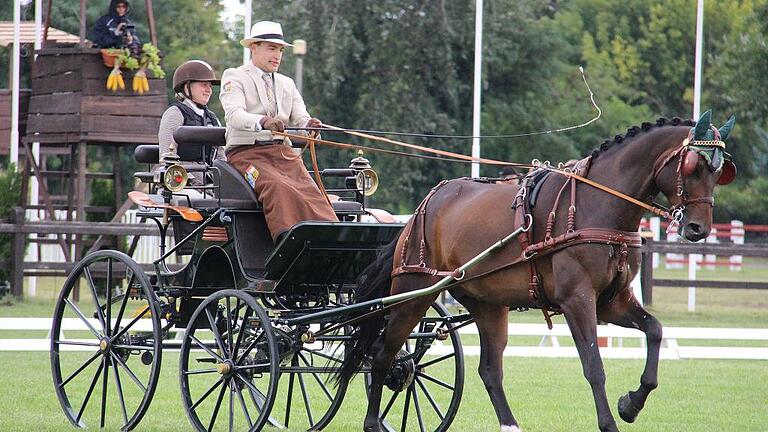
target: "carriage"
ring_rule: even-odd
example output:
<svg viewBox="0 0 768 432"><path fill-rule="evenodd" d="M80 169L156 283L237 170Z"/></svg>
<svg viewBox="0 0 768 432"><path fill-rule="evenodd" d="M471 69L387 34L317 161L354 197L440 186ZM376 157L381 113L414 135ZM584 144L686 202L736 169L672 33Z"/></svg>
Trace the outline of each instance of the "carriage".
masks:
<svg viewBox="0 0 768 432"><path fill-rule="evenodd" d="M672 220L683 238L693 242L707 238L711 228L715 186L732 183L737 169L724 144L736 121L732 116L720 129L713 127L709 110L697 121L664 118L629 129L571 167L556 168L540 163L517 184L470 178L442 181L429 192L405 229L366 207L365 197L375 183L375 174L363 158L354 159L349 170L326 170L325 175L342 177L344 187L329 190L346 197L334 205L342 223L299 222L275 246L266 231L263 214L249 184L224 162L203 163L202 174L212 173L213 185L199 188L213 193L215 198L185 199L186 207L172 201L185 185L187 173L183 165L168 165L161 175L138 173L145 182L162 184L161 200L132 191L143 217L156 221L163 238L171 225L178 241L167 252L164 242L149 274L120 251L100 251L83 258L66 281L56 306L52 332L51 359L56 392L70 422L83 427L88 414L104 427L110 399L117 401L110 413L125 430L134 427L145 413L157 386L163 348L179 349L179 378L184 409L195 429L257 430L265 426L318 430L327 427L348 392L369 399L363 429L374 432L393 430L447 431L456 414L463 389L463 356L457 329L473 321L477 325L481 345L479 373L503 430L519 431L502 386L502 364L510 308L541 308L548 323L553 312L565 315L595 401L599 430L618 432L605 392L605 378L597 342L596 319L646 332L647 358L638 388L619 397L617 409L622 421L634 422L657 383L661 325L634 296L629 285L639 268L639 222L646 210ZM222 145L222 130L203 128L176 139L183 146ZM470 313L453 316L435 299L448 288ZM68 318L86 325L85 339L65 339L61 329ZM173 252L190 254L187 264L176 270L165 261ZM138 160L156 162L157 149L138 149ZM87 286L91 301L80 301L78 285ZM668 209L652 200L662 194L672 206ZM362 223L364 214L379 215L380 222ZM173 329L184 328L180 340L169 340ZM361 374L364 386L354 384ZM100 395L93 396L100 380Z"/></svg>
<svg viewBox="0 0 768 432"><path fill-rule="evenodd" d="M134 174L156 194L133 191L129 195L139 205L138 216L155 222L160 232L159 257L149 266L141 265L119 250L101 250L85 256L74 268L64 284L55 307L50 352L55 391L68 420L75 426L130 430L140 424L160 383L163 351L178 352L178 376L184 409L195 430L260 430L266 426L296 430L321 430L330 424L348 392L365 398L370 369L362 368L359 380L338 385L332 380L354 335L351 324L360 315L382 313L387 301L354 303L357 275L376 257L377 249L398 237L403 225L367 207L367 199L376 183L375 173L363 157L354 158L349 168L320 171L325 180L340 185L327 190L341 198L332 204L341 222L303 222L296 225L275 245L269 235L260 203L244 177L225 161L205 159L204 147L224 145L224 128L181 127L174 136L186 159L164 167L158 172L147 171ZM442 304L435 302L407 339L386 377L386 405L381 411L382 422L391 430L446 431L457 413L463 386L463 357L457 327L468 315L452 316ZM138 146L134 155L139 163L158 164L158 146ZM195 187L186 185L189 173L211 181ZM166 236L172 231L175 243L166 245ZM69 330L73 320L85 330Z"/></svg>

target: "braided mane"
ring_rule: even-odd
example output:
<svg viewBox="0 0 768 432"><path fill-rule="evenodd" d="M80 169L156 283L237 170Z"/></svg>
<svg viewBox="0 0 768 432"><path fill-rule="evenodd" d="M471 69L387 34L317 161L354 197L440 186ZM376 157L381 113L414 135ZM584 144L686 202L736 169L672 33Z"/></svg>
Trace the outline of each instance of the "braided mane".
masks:
<svg viewBox="0 0 768 432"><path fill-rule="evenodd" d="M628 139L656 128L666 126L693 126L697 123L689 119L681 119L677 117L674 117L670 120L663 117L658 119L655 123L647 122L642 123L639 127L637 126L630 127L624 135L617 135L611 140L606 140L601 144L600 148L592 151L591 155L594 160L598 155L612 147L621 143Z"/></svg>

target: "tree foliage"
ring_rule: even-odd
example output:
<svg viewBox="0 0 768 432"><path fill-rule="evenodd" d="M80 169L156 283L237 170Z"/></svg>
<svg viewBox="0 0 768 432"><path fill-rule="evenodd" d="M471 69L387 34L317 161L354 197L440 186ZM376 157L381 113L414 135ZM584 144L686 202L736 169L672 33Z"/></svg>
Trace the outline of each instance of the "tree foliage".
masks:
<svg viewBox="0 0 768 432"><path fill-rule="evenodd" d="M486 0L484 4L482 134L491 135L542 131L582 123L595 115L578 68L583 66L603 116L588 127L565 132L516 138L482 140L482 156L524 163L536 158L555 162L581 156L628 127L663 116L692 116L695 43L696 0L568 0ZM311 114L328 123L344 127L440 134L471 135L474 46L474 0L379 0L375 2L352 0L254 0L254 21L266 19L282 22L287 39L307 39L309 50L304 60L304 96ZM737 126L728 144L741 172L735 185L718 191L718 218L738 217L746 202L766 203L763 181L767 166L768 92L764 83L768 70L768 0L722 0L705 4L702 109L714 108L716 124L724 122L731 113L737 115ZM221 23L221 3L209 0L166 0L155 3L159 45L164 54L169 81L176 66L189 58L203 58L219 71L241 63L241 28ZM469 174L468 164L388 156L369 152L365 154L381 174L383 184L373 203L397 212L409 212L438 180ZM77 34L78 1L54 1L53 26ZM469 154L472 142L464 139L429 139L414 137L404 141ZM355 153L322 147L319 162L324 167L344 165ZM142 1L131 2L138 30L148 39ZM91 23L106 10L106 3L89 2L88 16ZM295 58L287 50L281 72L294 76ZM753 222L768 219L768 214L749 211ZM348 136L326 133L325 138L357 142ZM11 8L0 7L1 19L10 19ZM483 167L482 175L496 175L496 167Z"/></svg>

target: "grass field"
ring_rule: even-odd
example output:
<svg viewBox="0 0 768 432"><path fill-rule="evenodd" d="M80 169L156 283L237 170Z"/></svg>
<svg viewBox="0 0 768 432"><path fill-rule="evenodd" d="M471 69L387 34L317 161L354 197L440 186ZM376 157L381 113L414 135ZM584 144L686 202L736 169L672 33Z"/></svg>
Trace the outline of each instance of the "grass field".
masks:
<svg viewBox="0 0 768 432"><path fill-rule="evenodd" d="M768 361L668 360L660 364L659 385L635 424L618 423L622 431L691 431L714 430L745 432L768 430ZM597 430L593 399L578 359L548 359L506 358L505 363L505 385L512 408L524 431L573 432ZM63 431L72 429L62 412L53 390L48 352L0 352L0 431ZM748 290L698 289L696 313L686 312L687 290L679 288L656 288L654 292L654 304L648 308L666 326L719 327L768 327L768 291ZM143 431L176 431L192 429L182 408L178 377L178 354L171 351L164 353L160 382L149 411L137 429ZM495 414L476 371L478 358L466 358L466 381L460 411L451 429L457 431L477 431L498 430ZM38 281L37 295L33 300L20 301L0 299L0 316L51 317L56 292L64 280ZM614 411L617 398L628 390L636 388L644 362L640 360L605 360L608 396ZM327 430L344 432L361 430L366 398L361 379L351 388L340 411ZM768 264L748 260L743 272L730 272L726 269L700 270L700 279L768 280ZM544 322L539 310L510 314L510 322ZM0 338L44 338L47 332L18 332L0 331ZM658 269L655 277L684 278L687 271ZM471 338L462 338L465 345L478 344ZM532 343L527 340L515 339L511 343ZM113 422L105 430L118 430ZM768 346L761 341L751 346ZM690 341L698 345L707 341ZM554 322L564 322L561 316Z"/></svg>
<svg viewBox="0 0 768 432"><path fill-rule="evenodd" d="M768 363L756 361L727 361L698 360L694 361L663 361L660 368L659 388L653 393L635 424L620 424L622 431L675 432L714 430L748 432L764 432L768 423ZM593 431L597 429L591 392L581 373L581 367L577 359L536 359L514 358L505 362L505 383L510 401L517 418L526 432L566 432ZM0 431L56 431L71 430L53 393L47 353L4 353L0 354L0 386L3 390L0 400ZM168 352L164 355L161 379L150 409L137 430L146 431L171 431L190 430L190 426L181 406L177 369L177 354ZM451 429L458 431L486 431L498 428L490 402L476 373L477 358L468 358L465 391L459 413ZM637 360L606 360L607 388L612 405L621 394L636 386L644 362ZM362 383L354 383L340 411L327 430L342 432L360 430L365 407Z"/></svg>

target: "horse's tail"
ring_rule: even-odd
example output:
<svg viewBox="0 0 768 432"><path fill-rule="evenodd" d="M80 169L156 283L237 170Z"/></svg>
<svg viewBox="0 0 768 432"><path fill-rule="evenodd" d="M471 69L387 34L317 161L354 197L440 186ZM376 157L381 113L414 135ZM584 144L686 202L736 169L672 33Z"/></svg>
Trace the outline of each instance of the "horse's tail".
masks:
<svg viewBox="0 0 768 432"><path fill-rule="evenodd" d="M385 325L384 314L378 313L355 324L353 332L355 336L345 348L344 360L335 377L336 382L340 385L346 385L355 373L359 371L367 354L371 352L372 347ZM397 238L377 253L377 259L367 267L363 271L358 277L355 302L358 303L383 297L389 294L392 280L391 275L395 250L397 243Z"/></svg>

